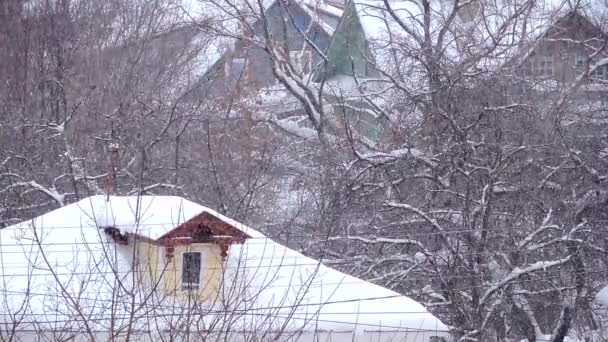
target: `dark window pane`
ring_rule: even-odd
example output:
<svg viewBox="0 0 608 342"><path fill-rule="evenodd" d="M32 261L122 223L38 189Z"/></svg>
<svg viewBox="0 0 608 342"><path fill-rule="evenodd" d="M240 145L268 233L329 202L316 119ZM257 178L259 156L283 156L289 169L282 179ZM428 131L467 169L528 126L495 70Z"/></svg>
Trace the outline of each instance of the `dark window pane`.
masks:
<svg viewBox="0 0 608 342"><path fill-rule="evenodd" d="M298 13L294 15L294 20L296 27L300 29L301 30L306 30L306 17L302 14Z"/></svg>
<svg viewBox="0 0 608 342"><path fill-rule="evenodd" d="M592 72L591 77L597 79L604 80L608 79L608 66L604 65L598 67Z"/></svg>
<svg viewBox="0 0 608 342"><path fill-rule="evenodd" d="M199 289L201 266L201 253L197 252L189 252L187 253L183 253L182 276L182 287L186 289Z"/></svg>

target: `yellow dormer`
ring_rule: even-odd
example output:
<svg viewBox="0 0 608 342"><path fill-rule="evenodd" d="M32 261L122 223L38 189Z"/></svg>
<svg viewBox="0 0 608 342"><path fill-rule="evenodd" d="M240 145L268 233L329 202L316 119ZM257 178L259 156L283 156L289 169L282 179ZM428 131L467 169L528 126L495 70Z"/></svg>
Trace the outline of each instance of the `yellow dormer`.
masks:
<svg viewBox="0 0 608 342"><path fill-rule="evenodd" d="M152 239L136 233L127 233L123 234L116 228L107 226L104 230L116 243L132 246L135 258L133 271L144 276L139 279L147 282L151 288L163 289L166 294L188 299L208 301L216 299L221 283L224 267L224 262L230 245L236 243L243 243L249 237L241 231L208 213L204 212L189 220L156 239Z"/></svg>

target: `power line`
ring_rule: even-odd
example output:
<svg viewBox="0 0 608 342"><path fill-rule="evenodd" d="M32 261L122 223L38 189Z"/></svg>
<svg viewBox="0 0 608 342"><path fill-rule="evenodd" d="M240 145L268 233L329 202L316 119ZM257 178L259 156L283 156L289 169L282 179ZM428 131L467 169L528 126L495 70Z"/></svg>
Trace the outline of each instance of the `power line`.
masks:
<svg viewBox="0 0 608 342"><path fill-rule="evenodd" d="M318 322L340 324L345 325L371 327L381 329L392 329L386 332L394 332L396 331L417 333L426 332L435 332L448 333L444 330L434 329L427 329L379 324L356 322L323 319L315 318L316 317L306 318L294 317L290 314L289 316L271 315L272 319L302 320L310 322ZM174 317L183 317L185 313L156 313L152 314L146 313L138 317L149 319L151 315L155 319L161 318ZM122 316L110 316L107 318L95 318L87 317L86 321L91 322L101 322L106 323L112 319L121 319L125 320L135 318L131 315L126 315ZM28 322L28 324L63 323L68 323L72 322L85 321L84 319L73 317L73 318L62 320L51 320L43 321L39 320ZM259 313L261 314L251 313L253 314L237 315L238 317L257 316L268 318L268 314ZM187 317L198 317L198 313L194 313L192 316L186 314ZM30 314L22 314L28 316L40 316L42 315ZM222 329L221 332L232 331L229 329ZM235 322L224 322L233 326Z"/></svg>
<svg viewBox="0 0 608 342"><path fill-rule="evenodd" d="M32 226L25 221L20 225L15 225L3 228L0 228L0 232L5 231L14 230L21 231L35 228L51 230L60 229L92 229L102 232L102 228L108 227L121 228L130 228L125 232L138 233L154 230L161 226L172 227L158 235L162 235L175 229L188 221L179 223L171 222L142 223L138 224L95 225L95 224L72 226L61 226L53 225L45 228L43 223ZM447 235L464 233L483 232L481 231L491 232L495 231L509 233L513 232L517 233L525 229L533 230L539 227L534 227L511 229L507 227L496 227L498 228L476 229L448 229L443 232L408 232L407 236L426 236ZM304 233L294 234L279 234L279 236L284 235L287 237L300 237L304 238L317 236L322 237L331 237L331 235L322 233L314 234L308 234ZM599 231L590 230L584 233L593 234L604 235L608 233ZM252 236L247 239L271 239L274 237L262 236ZM245 229L237 229L245 233L247 229L253 229L243 224ZM429 225L426 221L421 220L417 223L420 225ZM531 232L523 231L524 235ZM263 233L256 229L261 235ZM559 229L564 230L569 231L566 229Z"/></svg>
<svg viewBox="0 0 608 342"><path fill-rule="evenodd" d="M299 284L292 283L281 285L274 284L258 285L246 285L245 288L250 288L254 289L259 288L263 289L282 288L292 288L298 285L304 288L313 288L329 286L336 286L335 290L339 290L339 285L353 285L358 284L362 285L373 284L362 280L351 282L309 282L306 281ZM505 287L518 284L539 283L562 278L563 274L557 274L553 275L544 275L540 278L532 279L523 279L510 281L504 284ZM434 275L433 276L417 277L408 277L408 281L414 282L419 281L427 282L430 280L448 280L458 278L465 279L478 279L480 276L464 276L456 275L452 276ZM454 292L489 288L503 285L502 281L497 283L490 283L475 285L470 285L443 290L438 290L438 292ZM102 275L109 274L128 275L136 272L102 272L92 271L87 273L57 273L39 274L39 276L50 277L54 275L59 276L88 275ZM603 271L569 272L568 275L584 274L585 275L604 275L608 274L608 270ZM15 275L0 275L0 278L10 278ZM31 277L32 275L28 274L18 275L18 277ZM147 271L141 271L140 273L148 274ZM405 295L395 295L395 297L401 297ZM268 275L271 279L275 275ZM559 269L555 271L559 273ZM314 280L317 278L309 278Z"/></svg>
<svg viewBox="0 0 608 342"><path fill-rule="evenodd" d="M232 313L240 312L247 313L255 311L290 309L295 309L312 306L317 307L322 307L333 304L379 300L400 298L403 295L393 295L389 296L384 296L345 300L330 300L318 303L303 303L292 305L253 307L245 309L240 309L234 308L228 310ZM423 311L370 311L340 312L322 312L318 311L314 314L333 315L373 315L384 314L388 315L399 314L428 314L429 310ZM174 309L184 310L184 306L177 306L162 304L164 298L170 298L170 295L166 295L163 299L157 300L157 302L152 301L138 302L135 303L137 307L152 306L155 308ZM70 298L65 295L45 293L26 292L5 290L1 292L19 295L38 296L65 299ZM114 292L98 293L101 294L110 294L116 297L102 298L112 304L124 304L130 306L134 304L127 299L119 300ZM90 298L78 296L77 299L83 301L99 301L101 298ZM552 302L544 299L537 301L547 304L562 304L561 300ZM225 313L227 310L204 310L205 313ZM205 301L202 296L193 295L190 299L196 302L196 300ZM608 311L608 307L594 308L594 311ZM298 312L294 311L293 314L303 314L310 315L313 313L307 312ZM108 306L88 306L94 308L104 309ZM182 299L181 304L185 301L190 301ZM10 315L4 314L0 313L0 315ZM531 298L530 300L535 301Z"/></svg>

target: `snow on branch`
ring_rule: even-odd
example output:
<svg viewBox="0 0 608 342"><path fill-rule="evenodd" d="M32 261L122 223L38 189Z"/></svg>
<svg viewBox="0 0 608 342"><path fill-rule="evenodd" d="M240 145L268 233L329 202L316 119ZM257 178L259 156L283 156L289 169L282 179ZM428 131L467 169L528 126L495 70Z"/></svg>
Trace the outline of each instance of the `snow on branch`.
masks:
<svg viewBox="0 0 608 342"><path fill-rule="evenodd" d="M145 193L153 190L159 188L164 188L173 190L177 190L181 189L181 186L165 183L156 183L144 187L141 189L135 189L130 191L128 195L132 195L143 192Z"/></svg>
<svg viewBox="0 0 608 342"><path fill-rule="evenodd" d="M422 162L430 167L435 167L436 163L433 159L427 156L421 151L417 149L413 148L405 148L393 150L389 152L381 152L379 151L370 153L360 154L359 152L358 157L361 159L369 162L373 164L382 164L392 162L396 160L401 159L407 157L411 157Z"/></svg>
<svg viewBox="0 0 608 342"><path fill-rule="evenodd" d="M404 209L413 213L419 216L432 226L439 232L443 234L442 235L446 233L446 230L434 219L429 216L421 210L410 205L406 204L389 201L386 205L393 208Z"/></svg>
<svg viewBox="0 0 608 342"><path fill-rule="evenodd" d="M427 250L421 242L413 239L393 238L389 238L373 237L367 238L359 236L334 236L327 239L331 241L340 240L347 240L358 241L367 244L404 244L413 245L417 247L420 251L426 255L431 255L431 252Z"/></svg>
<svg viewBox="0 0 608 342"><path fill-rule="evenodd" d="M535 237L544 232L551 229L560 229L558 225L549 224L552 214L552 210L549 210L544 218L540 227L536 230L527 235L524 239L520 241L517 245L520 249L525 247L532 242Z"/></svg>
<svg viewBox="0 0 608 342"><path fill-rule="evenodd" d="M524 275L538 271L544 271L550 268L563 265L570 261L573 256L569 255L563 258L551 261L539 261L524 267L517 267L510 272L510 274L505 277L500 281L487 289L482 296L480 301L481 303L485 302L496 292L503 287L508 285Z"/></svg>
<svg viewBox="0 0 608 342"><path fill-rule="evenodd" d="M47 188L35 181L30 181L28 182L18 182L11 184L14 186L23 186L30 187L38 191L43 193L49 197L53 200L60 206L65 206L65 194L60 194L56 189L52 188Z"/></svg>

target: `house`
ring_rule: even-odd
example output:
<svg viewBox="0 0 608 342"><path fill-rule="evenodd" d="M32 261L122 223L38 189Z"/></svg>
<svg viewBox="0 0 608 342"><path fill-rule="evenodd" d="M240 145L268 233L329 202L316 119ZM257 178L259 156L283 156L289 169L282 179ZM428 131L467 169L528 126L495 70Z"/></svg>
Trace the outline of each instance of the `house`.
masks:
<svg viewBox="0 0 608 342"><path fill-rule="evenodd" d="M561 15L540 34L535 38L534 43L522 49L519 58L524 64L520 75L533 79L550 79L562 84L572 82L594 63L608 56L608 52L604 51L603 44L608 36L601 28L600 24L594 21L593 17L586 15L582 9L573 9ZM608 65L602 65L592 71L589 76L591 82L599 82L608 80Z"/></svg>
<svg viewBox="0 0 608 342"><path fill-rule="evenodd" d="M391 120L391 112L399 112L407 105L402 96L398 102L392 104L394 92L393 82L400 83L402 88L411 88L418 91L430 86L424 76L424 66L421 62L420 54L422 50L424 12L422 2L408 1L349 0L329 46L327 54L329 60L325 68L318 70L313 77L316 82L324 81L333 86L332 93L336 96L347 94L348 107L340 108L339 112L356 127L364 127L360 131L373 140L378 140L386 123ZM453 64L457 64L466 58L462 41L462 36L471 36L473 32L479 36L479 40L487 39L494 33L492 29L484 30L474 27L475 18L484 17L490 19L494 16L499 18L502 8L493 8L482 13L475 13L468 4L449 25L451 29L447 31L446 46L434 46L439 50L443 51ZM440 28L449 20L453 5L451 1L434 1L429 3L431 7L429 20L431 33L430 44L440 44L437 37Z"/></svg>
<svg viewBox="0 0 608 342"><path fill-rule="evenodd" d="M562 94L570 92L568 99L560 110L564 112L560 121L565 133L569 138L590 141L604 137L607 124L605 117L608 104L608 53L604 45L608 36L602 24L602 9L590 3L584 3L574 8L562 6L549 23L538 30L530 43L521 47L516 55L506 64L514 68L513 85L508 93L519 101L531 101L538 104L543 102L554 103ZM544 114L549 124L554 121L555 114L550 110Z"/></svg>
<svg viewBox="0 0 608 342"><path fill-rule="evenodd" d="M325 68L315 71L314 80L337 85L339 94L350 94L351 112L347 114L357 123L362 121L367 125L381 131L383 125L381 118L389 116L394 108L390 108L391 85L395 83L414 94L430 87L429 81L425 76L432 65L423 60L426 43L431 54L437 54L436 58L441 61L441 73L448 73L453 69L455 76L443 75L448 78L459 78L457 72L472 69L495 70L506 65L521 64L520 74L536 82L540 79L558 80L561 84L573 81L586 68L607 54L594 54L592 50L602 47L606 34L601 30L598 21L587 18L594 8L586 5L571 11L565 1L555 0L538 1L527 14L520 14L520 20L510 21L509 14L518 13L518 3L506 1L493 2L478 0L465 4L453 17L453 1L434 1L429 3L429 15L426 19L422 2L413 1L352 0L347 2L344 12L330 43L327 54L329 60ZM596 84L608 80L608 64L594 69L589 78ZM597 87L585 87L594 91L596 99L605 97L597 93ZM369 102L378 102L381 109L369 106ZM497 43L492 40L500 37L505 41ZM450 29L443 31L444 26Z"/></svg>
<svg viewBox="0 0 608 342"><path fill-rule="evenodd" d="M429 1L428 17L422 1L349 0L346 4L343 15L336 29L327 53L329 60L327 68L318 71L315 76L316 80L348 76L362 79L396 77L403 82L419 82L417 75L410 72L406 75L399 75L412 64L420 64L425 44L430 44L431 53L441 58L443 63L467 68L467 64L458 65L476 53L488 52L484 62L494 58L493 64L497 65L508 60L497 57L505 54L509 57L514 54L508 51L520 46L517 41L511 40L511 44L504 43L487 50L485 44L495 43L492 39L520 39L543 32L552 36L555 30L550 28L555 15L564 8L565 2L561 0L546 0L537 2L527 14L518 12L520 4L512 1L495 1L475 0L460 4L458 11L454 12L454 1ZM598 33L587 25L585 29L592 33ZM512 21L510 17L521 19L517 22ZM505 34L504 29L511 33ZM410 80L402 77L409 76Z"/></svg>
<svg viewBox="0 0 608 342"><path fill-rule="evenodd" d="M41 338L87 340L131 338L138 341L203 339L208 340L267 340L309 341L331 339L335 341L401 341L410 342L446 341L449 329L420 304L409 298L384 288L344 274L275 242L259 232L209 209L179 197L151 196L135 197L93 196L20 224L0 230L0 304L0 333L5 338L18 338L22 341L33 341Z"/></svg>
<svg viewBox="0 0 608 342"><path fill-rule="evenodd" d="M237 13L225 13L227 9L212 8L211 12L221 12L220 16L225 16L228 24L222 22L209 24L210 31L239 38L229 39L218 37L225 51L215 55L216 61L212 63L202 79L202 83L211 82L223 84L223 87L211 87L221 95L225 95L226 90L235 90L241 93L245 88L251 92L274 85L278 83L272 72L270 58L261 46L252 43L251 40L265 38L267 28L272 43L284 47L285 58L292 64L297 72L308 75L322 60L321 54L326 50L342 12L336 3L329 3L318 0L276 0L271 2L265 1L263 14L259 10L243 9ZM234 23L236 16L241 18L239 23Z"/></svg>

